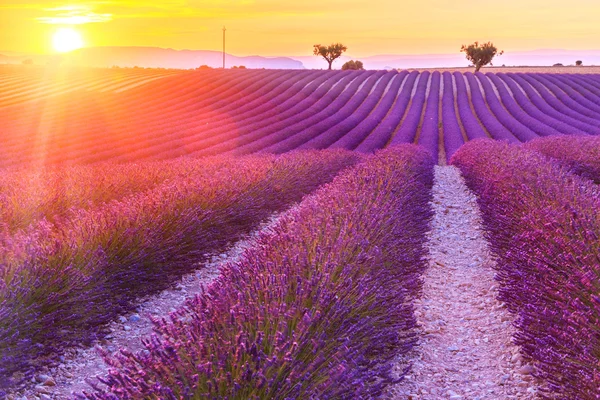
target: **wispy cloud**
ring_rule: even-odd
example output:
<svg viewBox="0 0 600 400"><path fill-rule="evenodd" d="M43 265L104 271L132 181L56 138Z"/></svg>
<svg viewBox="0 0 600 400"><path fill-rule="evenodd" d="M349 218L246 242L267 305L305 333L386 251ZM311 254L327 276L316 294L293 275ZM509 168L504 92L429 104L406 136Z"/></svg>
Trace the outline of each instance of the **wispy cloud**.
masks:
<svg viewBox="0 0 600 400"><path fill-rule="evenodd" d="M49 13L53 13L56 15L50 16L39 17L35 19L41 23L50 24L80 25L82 24L107 22L113 20L113 15L109 13L96 13L91 6L85 5L68 5L43 9Z"/></svg>

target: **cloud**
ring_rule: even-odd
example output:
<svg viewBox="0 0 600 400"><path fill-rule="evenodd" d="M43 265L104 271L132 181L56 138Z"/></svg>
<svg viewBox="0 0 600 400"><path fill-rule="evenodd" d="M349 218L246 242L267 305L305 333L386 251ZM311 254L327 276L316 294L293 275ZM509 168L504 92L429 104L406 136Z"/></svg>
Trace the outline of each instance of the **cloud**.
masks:
<svg viewBox="0 0 600 400"><path fill-rule="evenodd" d="M94 12L92 7L88 5L69 5L65 6L61 6L49 8L45 8L44 11L52 13L56 13L56 15L47 17L39 17L35 19L41 23L50 24L77 25L91 23L99 23L108 22L113 19L113 15L109 13L98 13Z"/></svg>

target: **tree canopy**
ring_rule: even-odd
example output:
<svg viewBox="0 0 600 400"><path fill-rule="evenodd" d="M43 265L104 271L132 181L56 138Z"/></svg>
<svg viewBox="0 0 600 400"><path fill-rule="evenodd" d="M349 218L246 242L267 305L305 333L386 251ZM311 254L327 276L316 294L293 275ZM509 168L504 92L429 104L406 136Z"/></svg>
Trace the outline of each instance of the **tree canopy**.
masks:
<svg viewBox="0 0 600 400"><path fill-rule="evenodd" d="M461 51L466 53L466 57L475 67L475 72L479 71L481 67L488 64L492 65L492 59L497 55L502 55L503 51L498 52L497 48L490 42L488 42L480 45L477 41L472 44L467 46L462 44Z"/></svg>
<svg viewBox="0 0 600 400"><path fill-rule="evenodd" d="M341 69L344 70L364 70L364 67L362 62L357 60L358 61L351 60L345 63L344 63Z"/></svg>
<svg viewBox="0 0 600 400"><path fill-rule="evenodd" d="M317 56L321 56L328 62L329 68L327 69L331 70L333 61L341 56L344 51L348 50L346 46L340 43L335 43L328 46L324 46L319 44L315 44L313 54Z"/></svg>

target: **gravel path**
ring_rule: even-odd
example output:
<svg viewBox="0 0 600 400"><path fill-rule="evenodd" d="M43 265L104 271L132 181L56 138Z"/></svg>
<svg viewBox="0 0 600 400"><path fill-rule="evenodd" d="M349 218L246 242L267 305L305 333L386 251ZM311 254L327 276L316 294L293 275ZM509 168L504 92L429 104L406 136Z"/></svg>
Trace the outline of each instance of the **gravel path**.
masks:
<svg viewBox="0 0 600 400"><path fill-rule="evenodd" d="M404 359L398 361L398 369L413 361L413 366L406 379L391 389L388 394L390 398L418 399L535 399L536 385L531 375L532 367L524 363L517 347L510 341L514 331L512 326L513 316L496 300L497 288L494 278L493 263L481 230L481 222L475 196L468 190L458 169L452 166L436 167L432 206L435 212L429 237L429 267L423 277L423 290L421 298L415 300L415 313L419 322L420 344Z"/></svg>
<svg viewBox="0 0 600 400"><path fill-rule="evenodd" d="M227 262L235 262L247 247L252 246L258 235L273 228L281 218L284 213L275 213L244 239L234 244L227 252L210 256L210 262L199 264L197 270L184 276L174 288L165 290L156 295L140 299L136 313L120 316L118 320L111 323L108 327L111 332L98 345L114 354L123 347L136 353L144 349L140 339L153 333L153 324L150 317L163 317L174 311L184 304L186 300L200 293L202 286L206 286L219 276L221 267ZM73 393L79 393L83 390L92 391L87 381L96 382L96 377L107 375L108 369L95 347L70 348L64 352L63 362L56 367L46 369L36 376L36 380L20 390L7 396L7 400L58 399L73 398ZM297 207L297 204L290 209Z"/></svg>

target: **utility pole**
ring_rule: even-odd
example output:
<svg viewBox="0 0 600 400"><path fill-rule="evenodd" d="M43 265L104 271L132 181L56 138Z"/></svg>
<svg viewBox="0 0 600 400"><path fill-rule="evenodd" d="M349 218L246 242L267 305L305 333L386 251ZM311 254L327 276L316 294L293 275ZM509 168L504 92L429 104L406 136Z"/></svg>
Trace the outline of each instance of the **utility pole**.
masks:
<svg viewBox="0 0 600 400"><path fill-rule="evenodd" d="M225 35L226 29L224 25L223 30L223 69L225 69Z"/></svg>

